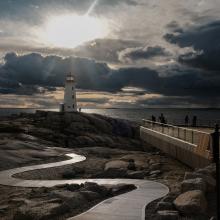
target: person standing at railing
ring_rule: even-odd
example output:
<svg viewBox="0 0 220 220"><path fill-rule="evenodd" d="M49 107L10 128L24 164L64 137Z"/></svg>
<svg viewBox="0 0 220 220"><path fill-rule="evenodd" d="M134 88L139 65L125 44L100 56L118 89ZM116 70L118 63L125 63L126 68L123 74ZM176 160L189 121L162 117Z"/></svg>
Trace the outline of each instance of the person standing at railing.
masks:
<svg viewBox="0 0 220 220"><path fill-rule="evenodd" d="M166 124L166 120L163 114L162 112L159 118L160 123L165 124Z"/></svg>
<svg viewBox="0 0 220 220"><path fill-rule="evenodd" d="M193 116L192 124L194 128L195 127L197 126L197 116Z"/></svg>
<svg viewBox="0 0 220 220"><path fill-rule="evenodd" d="M189 116L187 114L185 117L185 126L188 126L189 124Z"/></svg>
<svg viewBox="0 0 220 220"><path fill-rule="evenodd" d="M151 117L151 120L154 122L156 122L156 118L153 114Z"/></svg>

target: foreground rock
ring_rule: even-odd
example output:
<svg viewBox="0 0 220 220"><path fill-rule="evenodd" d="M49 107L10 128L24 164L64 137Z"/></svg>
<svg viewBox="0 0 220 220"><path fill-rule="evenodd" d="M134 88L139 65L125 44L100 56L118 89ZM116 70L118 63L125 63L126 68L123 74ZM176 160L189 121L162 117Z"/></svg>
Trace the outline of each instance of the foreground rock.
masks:
<svg viewBox="0 0 220 220"><path fill-rule="evenodd" d="M153 203L146 209L146 213L150 211L154 206L154 212L152 212L146 220L151 219L155 220L156 219L166 220L167 219L174 219L183 220L187 219L198 220L206 220L215 219L216 211L216 196L215 192L216 182L216 173L215 166L216 165L212 164L204 168L196 169L192 172L186 172L182 181L178 184L176 189L171 187L171 192L166 196L160 200Z"/></svg>
<svg viewBox="0 0 220 220"><path fill-rule="evenodd" d="M110 169L127 169L129 164L129 163L124 161L118 160L116 161L111 161L107 163L106 163L105 167L105 171L108 171Z"/></svg>
<svg viewBox="0 0 220 220"><path fill-rule="evenodd" d="M69 216L73 216L84 211L94 205L107 198L118 195L125 192L135 189L134 185L129 184L111 185L99 185L95 183L85 182L87 183L79 185L75 184L67 184L54 187L49 189L45 188L34 189L26 196L28 197L21 200L23 201L17 209L13 210L15 213L12 220L42 220L65 219ZM43 197L44 199L38 200Z"/></svg>
<svg viewBox="0 0 220 220"><path fill-rule="evenodd" d="M205 174L196 172L186 172L184 179L186 180L191 179L195 179L199 178L201 179L206 183L207 187L207 191L211 192L215 191L216 186L216 182L215 178L210 175Z"/></svg>
<svg viewBox="0 0 220 220"><path fill-rule="evenodd" d="M188 214L193 215L197 215L206 213L207 206L207 202L203 192L199 190L192 190L194 191L189 191L182 194L175 199L174 202L175 207L183 214L188 215Z"/></svg>
<svg viewBox="0 0 220 220"><path fill-rule="evenodd" d="M157 220L178 220L179 218L179 213L177 211L165 210L163 211L158 211L157 214Z"/></svg>
<svg viewBox="0 0 220 220"><path fill-rule="evenodd" d="M200 190L205 193L207 188L206 182L201 178L196 178L194 179L188 179L184 180L181 184L181 188L182 192L185 192L193 190Z"/></svg>

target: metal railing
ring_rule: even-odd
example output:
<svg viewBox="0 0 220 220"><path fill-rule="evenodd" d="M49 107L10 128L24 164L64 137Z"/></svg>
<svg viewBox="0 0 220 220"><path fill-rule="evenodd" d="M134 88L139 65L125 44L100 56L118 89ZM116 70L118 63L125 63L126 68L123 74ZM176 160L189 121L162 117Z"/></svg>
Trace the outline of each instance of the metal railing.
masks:
<svg viewBox="0 0 220 220"><path fill-rule="evenodd" d="M190 129L182 127L180 127L168 124L164 124L159 122L155 122L148 120L143 119L143 127L145 127L158 132L180 139L185 141L196 145L199 143L200 137L203 133L204 134L210 135L210 133L205 132L197 130Z"/></svg>
<svg viewBox="0 0 220 220"><path fill-rule="evenodd" d="M220 119L212 119L214 120L206 119L198 119L196 122L196 126L199 127L204 127L211 128L215 129L214 128L216 124L220 124ZM190 121L186 124L184 119L172 119L167 121L171 124L173 124L177 126L189 126L189 127L193 126L193 125L192 121Z"/></svg>

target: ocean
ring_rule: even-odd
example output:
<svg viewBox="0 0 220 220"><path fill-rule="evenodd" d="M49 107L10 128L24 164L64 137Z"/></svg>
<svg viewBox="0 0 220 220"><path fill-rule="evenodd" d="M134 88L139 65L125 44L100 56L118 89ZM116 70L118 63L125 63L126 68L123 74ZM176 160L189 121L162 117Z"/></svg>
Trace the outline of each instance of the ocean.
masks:
<svg viewBox="0 0 220 220"><path fill-rule="evenodd" d="M116 118L129 119L127 120L137 121L139 122L143 119L150 119L152 115L156 116L157 119L159 117L162 112L169 123L172 124L179 124L184 122L184 119L187 114L191 120L193 116L197 116L198 122L199 123L203 125L209 125L213 126L216 122L220 124L220 109L192 109L170 108L149 108L147 109L82 109L82 112L90 113L94 113L108 116ZM13 114L18 114L22 112L33 113L38 109L17 109L15 108L11 109L7 109L3 108L5 109L0 109L0 116L7 116ZM58 111L58 109L42 109L40 110L45 110Z"/></svg>

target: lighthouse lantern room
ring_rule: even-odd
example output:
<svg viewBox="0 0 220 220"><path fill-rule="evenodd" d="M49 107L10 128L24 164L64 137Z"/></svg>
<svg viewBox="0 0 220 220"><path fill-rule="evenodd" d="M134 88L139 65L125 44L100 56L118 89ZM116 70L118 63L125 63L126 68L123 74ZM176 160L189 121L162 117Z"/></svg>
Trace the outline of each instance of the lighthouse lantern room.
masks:
<svg viewBox="0 0 220 220"><path fill-rule="evenodd" d="M76 90L76 85L75 78L73 74L69 73L66 77L65 87L64 94L64 103L62 107L61 106L61 111L70 112L76 112L77 110Z"/></svg>

